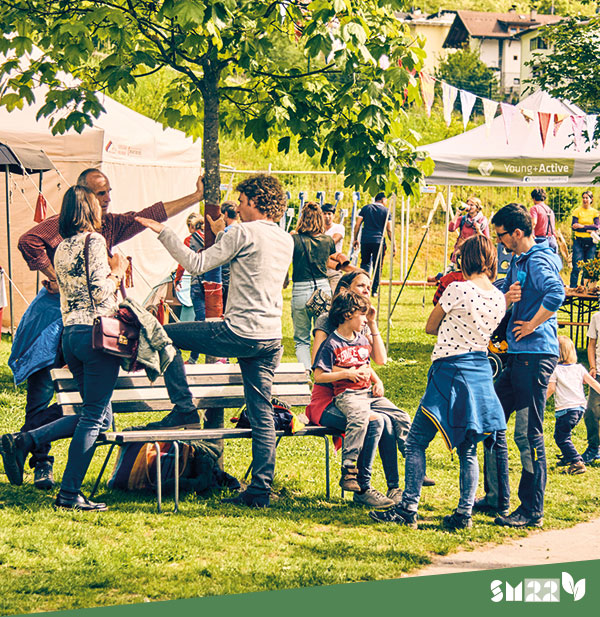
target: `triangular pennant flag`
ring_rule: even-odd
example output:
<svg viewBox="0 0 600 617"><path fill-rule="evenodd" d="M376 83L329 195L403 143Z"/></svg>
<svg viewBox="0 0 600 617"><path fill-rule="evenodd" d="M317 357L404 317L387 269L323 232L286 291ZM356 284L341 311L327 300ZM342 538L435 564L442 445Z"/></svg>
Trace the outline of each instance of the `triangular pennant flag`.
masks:
<svg viewBox="0 0 600 617"><path fill-rule="evenodd" d="M457 95L458 91L455 87L442 81L442 93L443 111L444 119L447 125L450 126L451 120L451 115Z"/></svg>
<svg viewBox="0 0 600 617"><path fill-rule="evenodd" d="M516 110L515 106L505 103L500 103L501 111L503 117L506 137L507 145L509 142L509 138L512 121L513 116Z"/></svg>
<svg viewBox="0 0 600 617"><path fill-rule="evenodd" d="M474 105L477 97L473 94L464 90L460 90L461 110L462 110L464 131L466 128Z"/></svg>
<svg viewBox="0 0 600 617"><path fill-rule="evenodd" d="M580 152L581 146L582 134L585 123L585 116L571 116L571 119L574 132L574 141L576 150Z"/></svg>
<svg viewBox="0 0 600 617"><path fill-rule="evenodd" d="M423 72L420 73L421 91L423 100L426 110L428 116L432 115L431 114L431 109L433 104L434 98L435 81L433 77Z"/></svg>
<svg viewBox="0 0 600 617"><path fill-rule="evenodd" d="M520 108L519 110L522 115L527 122L528 124L534 120L535 118L535 112L531 110L527 109Z"/></svg>
<svg viewBox="0 0 600 617"><path fill-rule="evenodd" d="M36 203L35 211L34 216L34 220L37 224L41 222L46 218L47 212L47 203L45 198L42 193L39 193Z"/></svg>
<svg viewBox="0 0 600 617"><path fill-rule="evenodd" d="M554 124L553 135L556 137L558 131L563 122L568 116L568 114L554 114Z"/></svg>
<svg viewBox="0 0 600 617"><path fill-rule="evenodd" d="M546 139L551 119L551 114L543 112L538 112L538 116L540 132L543 147L545 147Z"/></svg>
<svg viewBox="0 0 600 617"><path fill-rule="evenodd" d="M590 149L593 145L594 141L594 137L597 119L597 115L593 114L586 116L586 130Z"/></svg>
<svg viewBox="0 0 600 617"><path fill-rule="evenodd" d="M483 105L486 131L487 136L489 136L493 119L494 119L498 107L498 103L490 99L482 98Z"/></svg>

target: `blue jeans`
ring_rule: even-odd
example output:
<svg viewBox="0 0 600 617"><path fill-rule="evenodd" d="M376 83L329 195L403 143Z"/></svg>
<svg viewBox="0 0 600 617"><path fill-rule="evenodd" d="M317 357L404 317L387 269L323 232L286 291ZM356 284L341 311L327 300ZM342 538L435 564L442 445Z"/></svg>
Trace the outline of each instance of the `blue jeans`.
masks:
<svg viewBox="0 0 600 617"><path fill-rule="evenodd" d="M582 418L584 413L584 407L577 407L570 409L561 411L562 415L556 417L555 425L554 438L557 445L561 451L565 462L579 462L583 460L581 455L577 451L572 441L571 436L572 431Z"/></svg>
<svg viewBox="0 0 600 617"><path fill-rule="evenodd" d="M71 496L79 493L83 480L91 462L95 449L95 443L100 431L109 428L112 418L112 409L110 401L118 375L120 364L120 359L97 350L92 349L92 325L72 325L64 328L62 342L64 356L77 383L83 402L80 414L62 417L51 423L29 432L36 446L72 436L67 463L61 483L61 492Z"/></svg>
<svg viewBox="0 0 600 617"><path fill-rule="evenodd" d="M372 281L372 293L376 293L378 289L381 269L386 250L386 244L384 240L382 240L383 246L381 246L381 242L361 243L361 268L370 274L373 267L375 269ZM377 260L379 255L380 247L381 247L381 254L379 262Z"/></svg>
<svg viewBox="0 0 600 617"><path fill-rule="evenodd" d="M50 423L62 416L62 410L56 405L50 405L54 394L54 387L50 372L53 367L49 366L32 373L27 379L27 396L25 412L25 421L20 430L25 433ZM50 443L41 443L32 449L29 464L32 469L39 463L48 463L53 464L55 458L49 454L51 448Z"/></svg>
<svg viewBox="0 0 600 617"><path fill-rule="evenodd" d="M379 413L373 408L371 416L375 418L369 421L361 452L357 460L358 474L357 481L363 490L368 489L371 485L372 469L377 448L379 446L379 452L388 489L399 488L398 453L396 443L396 437L391 419L383 413ZM333 403L324 410L320 420L320 424L343 432L346 427L346 418Z"/></svg>
<svg viewBox="0 0 600 617"><path fill-rule="evenodd" d="M522 470L518 493L521 504L519 508L526 517L543 517L544 494L547 476L547 471L543 430L543 421L546 402L546 393L550 377L557 363L557 357L547 354L509 354L508 364L495 383L495 390L502 405L507 421L512 413L516 413L514 438L520 453ZM498 432L493 450L490 441L485 442L486 463L484 470L486 477L486 491L498 494L498 502L488 499L489 503L501 509L508 507L509 498L508 455L505 432Z"/></svg>
<svg viewBox="0 0 600 617"><path fill-rule="evenodd" d="M433 423L422 411L418 410L414 418L406 443L405 484L402 500L402 508L408 511L417 512L424 478L426 474L426 457L425 452L429 444L435 436L437 429ZM457 511L468 516L472 515L472 509L475 498L479 473L477 457L477 443L473 438L472 433L467 433L465 440L456 447L460 465L459 483L459 500Z"/></svg>
<svg viewBox="0 0 600 617"><path fill-rule="evenodd" d="M190 295L195 314L194 317L195 321L203 321L206 319L205 298L205 291L202 281L198 282L193 282L191 285ZM199 356L197 352L192 352L189 357L189 363L197 363Z"/></svg>
<svg viewBox="0 0 600 617"><path fill-rule="evenodd" d="M271 395L274 373L279 363L281 354L281 343L280 339L257 340L240 337L233 332L224 321L182 322L166 325L165 330L177 348L200 353L225 357L237 357L241 370L248 416L252 430L252 480L247 492L253 494L269 494L274 475L276 438ZM184 413L196 410L186 378L181 354L178 352L176 357L164 373L165 384L176 410Z"/></svg>
<svg viewBox="0 0 600 617"><path fill-rule="evenodd" d="M306 310L306 302L308 301L315 289L314 282L294 282L292 291L291 308L292 318L294 329L294 335L295 351L298 362L302 363L308 371L311 367L311 336L314 323L314 317ZM332 292L327 278L322 279L316 279L317 287L330 295Z"/></svg>
<svg viewBox="0 0 600 617"><path fill-rule="evenodd" d="M591 238L579 238L575 237L573 242L572 261L572 271L570 277L570 287L576 287L578 284L580 270L577 264L580 261L589 261L595 258L596 252L596 245L592 242Z"/></svg>

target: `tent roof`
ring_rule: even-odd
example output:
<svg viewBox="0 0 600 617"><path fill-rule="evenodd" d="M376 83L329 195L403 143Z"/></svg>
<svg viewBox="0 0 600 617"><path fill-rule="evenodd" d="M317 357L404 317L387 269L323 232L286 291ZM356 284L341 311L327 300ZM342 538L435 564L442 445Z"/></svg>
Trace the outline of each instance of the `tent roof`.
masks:
<svg viewBox="0 0 600 617"><path fill-rule="evenodd" d="M4 167L8 167L10 172L22 175L25 173L42 172L55 169L54 165L42 150L12 146L0 142L0 166Z"/></svg>
<svg viewBox="0 0 600 617"><path fill-rule="evenodd" d="M443 141L419 147L419 151L428 153L435 162L435 170L427 180L429 184L483 186L525 186L536 185L589 186L598 173L592 171L593 166L600 161L600 150L597 146L588 151L584 147L578 152L573 142L572 124L569 115L585 115L581 109L571 103L554 99L544 92L538 91L520 102L510 124L508 144L503 115L496 115L489 130L483 125ZM554 134L552 123L543 146L536 112L567 115ZM528 122L520 110L533 111L533 119Z"/></svg>

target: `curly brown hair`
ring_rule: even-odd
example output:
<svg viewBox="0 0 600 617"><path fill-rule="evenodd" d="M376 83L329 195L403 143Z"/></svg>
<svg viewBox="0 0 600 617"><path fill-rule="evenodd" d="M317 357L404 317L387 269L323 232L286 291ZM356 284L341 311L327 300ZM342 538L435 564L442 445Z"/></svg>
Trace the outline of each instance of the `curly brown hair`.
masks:
<svg viewBox="0 0 600 617"><path fill-rule="evenodd" d="M312 235L316 235L324 233L325 227L323 213L318 203L310 201L306 203L300 213L296 227L296 232Z"/></svg>
<svg viewBox="0 0 600 617"><path fill-rule="evenodd" d="M281 218L285 211L287 204L285 193L279 181L276 177L265 174L259 174L248 177L237 185L235 190L246 195L249 201L252 200L255 206L259 212L266 214L268 218L276 222Z"/></svg>

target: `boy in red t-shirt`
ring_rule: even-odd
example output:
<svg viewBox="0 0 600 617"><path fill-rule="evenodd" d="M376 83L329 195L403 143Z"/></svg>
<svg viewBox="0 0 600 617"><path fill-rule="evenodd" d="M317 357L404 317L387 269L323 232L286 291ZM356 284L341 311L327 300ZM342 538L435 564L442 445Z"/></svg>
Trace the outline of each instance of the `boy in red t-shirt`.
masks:
<svg viewBox="0 0 600 617"><path fill-rule="evenodd" d="M371 366L369 360L371 349L368 339L361 333L366 322L366 316L370 305L366 298L348 290L343 290L334 298L329 315L330 322L336 328L320 348L313 366L315 383L331 383L334 391L336 407L348 418L342 450L342 477L340 484L343 489L358 493L361 489L357 481L358 470L356 464L364 441L373 402L380 400L384 393L383 384ZM392 408L397 409L393 404L389 403Z"/></svg>

